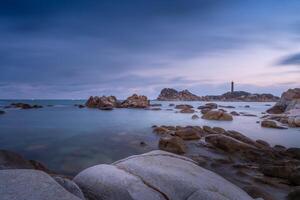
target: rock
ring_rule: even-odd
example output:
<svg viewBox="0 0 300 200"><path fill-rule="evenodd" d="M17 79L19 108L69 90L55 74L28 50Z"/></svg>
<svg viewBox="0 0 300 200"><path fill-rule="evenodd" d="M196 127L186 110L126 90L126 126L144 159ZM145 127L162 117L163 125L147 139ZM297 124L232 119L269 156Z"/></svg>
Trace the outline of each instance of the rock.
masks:
<svg viewBox="0 0 300 200"><path fill-rule="evenodd" d="M287 128L279 125L278 125L276 121L270 120L264 120L261 122L261 126L267 128L272 128L281 129L285 129Z"/></svg>
<svg viewBox="0 0 300 200"><path fill-rule="evenodd" d="M295 169L294 169L289 176L289 180L291 184L298 186L300 186L300 167L299 167Z"/></svg>
<svg viewBox="0 0 300 200"><path fill-rule="evenodd" d="M201 110L204 109L217 109L218 107L219 106L215 103L206 103L205 105L201 106L200 106L197 108Z"/></svg>
<svg viewBox="0 0 300 200"><path fill-rule="evenodd" d="M290 191L292 192L289 192L288 196L288 200L299 200L300 198L300 186L296 187L295 187Z"/></svg>
<svg viewBox="0 0 300 200"><path fill-rule="evenodd" d="M235 91L233 92L228 92L221 95L207 96L203 97L203 99L213 101L237 101L256 102L274 102L279 100L279 97L277 97L271 94L252 94L248 92L242 91Z"/></svg>
<svg viewBox="0 0 300 200"><path fill-rule="evenodd" d="M170 136L166 137L161 137L159 141L159 149L162 150L178 154L182 154L186 152L186 147L183 141L180 137L174 136L176 137Z"/></svg>
<svg viewBox="0 0 300 200"><path fill-rule="evenodd" d="M158 134L165 134L171 131L164 127L156 127L153 129L153 133L154 132Z"/></svg>
<svg viewBox="0 0 300 200"><path fill-rule="evenodd" d="M257 143L265 147L270 147L270 144L263 140L259 140L261 139L257 140L256 139L256 143Z"/></svg>
<svg viewBox="0 0 300 200"><path fill-rule="evenodd" d="M256 199L257 198L262 198L264 200L274 200L274 197L269 193L256 186L246 186L242 188L244 189L242 190L244 190L252 197Z"/></svg>
<svg viewBox="0 0 300 200"><path fill-rule="evenodd" d="M246 105L243 107L247 108L250 108L250 105Z"/></svg>
<svg viewBox="0 0 300 200"><path fill-rule="evenodd" d="M1 110L0 111L0 115L5 114L5 111Z"/></svg>
<svg viewBox="0 0 300 200"><path fill-rule="evenodd" d="M231 183L218 175L199 166L191 159L162 151L152 151L145 154L130 157L116 162L111 165L96 165L81 172L73 179L82 189L88 199L139 200L164 200L168 199L177 200L185 199L190 200L212 199L219 200L227 199L225 200L254 200L248 194L241 189Z"/></svg>
<svg viewBox="0 0 300 200"><path fill-rule="evenodd" d="M286 147L285 147L281 145L276 145L272 148L275 150L280 152L285 151L286 151Z"/></svg>
<svg viewBox="0 0 300 200"><path fill-rule="evenodd" d="M193 113L196 111L194 110L189 108L185 108L185 109L180 110L180 113Z"/></svg>
<svg viewBox="0 0 300 200"><path fill-rule="evenodd" d="M168 105L170 106L171 107L175 106L176 105L172 103Z"/></svg>
<svg viewBox="0 0 300 200"><path fill-rule="evenodd" d="M84 108L85 106L80 104L79 106L78 104L78 108Z"/></svg>
<svg viewBox="0 0 300 200"><path fill-rule="evenodd" d="M203 126L203 131L207 133L208 134L219 134L219 133L210 127L208 126Z"/></svg>
<svg viewBox="0 0 300 200"><path fill-rule="evenodd" d="M201 113L204 114L205 114L210 111L212 110L209 108L203 108L205 109L201 109Z"/></svg>
<svg viewBox="0 0 300 200"><path fill-rule="evenodd" d="M125 101L121 103L121 107L126 108L145 108L149 107L150 104L148 99L147 97L142 95L140 96L136 94L131 95L133 96L128 97Z"/></svg>
<svg viewBox="0 0 300 200"><path fill-rule="evenodd" d="M264 164L260 166L260 170L264 175L272 177L288 179L289 178L291 174L294 169L292 166L278 165L266 164Z"/></svg>
<svg viewBox="0 0 300 200"><path fill-rule="evenodd" d="M211 110L207 112L208 113L203 114L202 118L204 119L211 120L217 120L228 121L232 121L233 119L232 115L231 115L228 113L222 111L216 110Z"/></svg>
<svg viewBox="0 0 300 200"><path fill-rule="evenodd" d="M219 134L212 134L205 137L205 141L220 149L221 149L227 152L232 152L232 153L241 151L250 150L254 150L257 148L253 146L240 141L231 137Z"/></svg>
<svg viewBox="0 0 300 200"><path fill-rule="evenodd" d="M293 157L299 160L300 160L300 148L289 148L285 151Z"/></svg>
<svg viewBox="0 0 300 200"><path fill-rule="evenodd" d="M173 100L180 101L198 101L202 100L202 98L194 94L193 94L187 90L180 91L178 92L177 90L170 88L164 88L159 95L157 99L157 100L164 101L175 101Z"/></svg>
<svg viewBox="0 0 300 200"><path fill-rule="evenodd" d="M186 128L181 129L176 131L175 134L177 136L183 139L184 140L199 140L200 138L200 137L197 130L193 128L186 127Z"/></svg>
<svg viewBox="0 0 300 200"><path fill-rule="evenodd" d="M268 113L273 114L280 114L296 108L299 108L300 106L300 88L296 88L294 89L290 89L283 93L282 94L280 100L271 108L267 110Z"/></svg>
<svg viewBox="0 0 300 200"><path fill-rule="evenodd" d="M246 136L242 134L237 131L231 130L229 130L224 133L222 134L224 134L238 140L247 144L255 146L256 145L254 141Z"/></svg>
<svg viewBox="0 0 300 200"><path fill-rule="evenodd" d="M199 116L195 114L194 115L193 114L191 118L194 120L199 119Z"/></svg>
<svg viewBox="0 0 300 200"><path fill-rule="evenodd" d="M114 109L113 107L98 107L98 109L108 111L110 111Z"/></svg>
<svg viewBox="0 0 300 200"><path fill-rule="evenodd" d="M84 196L82 192L78 186L77 187L76 183L71 180L57 176L53 177L57 183L58 183L69 192L74 195L83 200L85 200Z"/></svg>
<svg viewBox="0 0 300 200"><path fill-rule="evenodd" d="M104 96L100 97L96 96L95 97L91 96L87 101L85 104L87 107L92 108L102 108L102 109L107 107L108 108L112 108L116 106L117 104L117 98L114 96Z"/></svg>
<svg viewBox="0 0 300 200"><path fill-rule="evenodd" d="M232 109L236 107L232 106L229 106L219 105L220 108L228 108Z"/></svg>
<svg viewBox="0 0 300 200"><path fill-rule="evenodd" d="M180 105L176 105L175 108L178 109L192 109L193 107L193 106L186 104L178 104Z"/></svg>
<svg viewBox="0 0 300 200"><path fill-rule="evenodd" d="M237 113L239 112L233 111L229 113L234 116L239 116L241 114Z"/></svg>
<svg viewBox="0 0 300 200"><path fill-rule="evenodd" d="M29 160L28 160L24 158L20 155L16 153L10 151L4 150L0 150L0 170L9 169L33 169L42 170L48 172L50 171L42 164L37 161Z"/></svg>
<svg viewBox="0 0 300 200"><path fill-rule="evenodd" d="M291 127L300 127L300 116L297 116L293 117L295 116L291 116L289 117L288 118L288 125Z"/></svg>
<svg viewBox="0 0 300 200"><path fill-rule="evenodd" d="M41 108L44 106L38 105L32 105L25 103L11 103L10 107L11 106L12 107L24 109L34 109Z"/></svg>
<svg viewBox="0 0 300 200"><path fill-rule="evenodd" d="M36 170L23 170L19 169L17 170L0 170L0 194L1 200L14 200L12 199L37 200L80 200L80 199L66 190L60 185L52 178L44 172Z"/></svg>
<svg viewBox="0 0 300 200"><path fill-rule="evenodd" d="M158 107L153 107L155 108L145 108L145 110L159 111L162 110L162 109Z"/></svg>
<svg viewBox="0 0 300 200"><path fill-rule="evenodd" d="M158 107L162 106L162 104L156 103L152 104L149 105L153 107Z"/></svg>

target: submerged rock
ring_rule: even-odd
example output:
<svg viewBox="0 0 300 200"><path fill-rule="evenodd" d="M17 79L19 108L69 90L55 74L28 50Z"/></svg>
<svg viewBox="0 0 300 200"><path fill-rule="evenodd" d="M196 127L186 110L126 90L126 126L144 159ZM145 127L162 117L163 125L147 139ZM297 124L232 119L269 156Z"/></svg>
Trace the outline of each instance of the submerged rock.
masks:
<svg viewBox="0 0 300 200"><path fill-rule="evenodd" d="M25 103L13 103L9 106L16 108L27 109L32 109L43 108L43 106L39 105L32 105Z"/></svg>
<svg viewBox="0 0 300 200"><path fill-rule="evenodd" d="M209 111L204 114L203 114L202 118L204 119L211 120L217 120L228 121L232 121L233 119L232 115L226 112L225 112L218 110L211 110Z"/></svg>
<svg viewBox="0 0 300 200"><path fill-rule="evenodd" d="M148 153L129 157L116 162L111 165L96 165L81 172L73 179L81 188L88 199L105 199L124 200L128 199L133 200L164 200L168 199L177 200L181 200L185 199L190 200L213 199L217 200L254 200L248 194L238 187L221 177L215 173L198 166L194 161L188 158L169 153L162 151L153 151Z"/></svg>
<svg viewBox="0 0 300 200"><path fill-rule="evenodd" d="M80 200L80 199L66 190L58 183L52 178L44 172L37 170L27 170L15 169L13 170L0 170L0 196L1 200L14 200L12 199L37 200Z"/></svg>

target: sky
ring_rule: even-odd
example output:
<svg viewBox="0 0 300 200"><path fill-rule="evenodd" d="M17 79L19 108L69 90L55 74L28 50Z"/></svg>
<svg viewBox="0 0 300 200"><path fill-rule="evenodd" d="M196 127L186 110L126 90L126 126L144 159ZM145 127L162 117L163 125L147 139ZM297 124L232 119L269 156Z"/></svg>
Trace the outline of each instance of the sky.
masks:
<svg viewBox="0 0 300 200"><path fill-rule="evenodd" d="M124 98L134 93L146 95L150 98L156 98L162 88L169 87L179 90L187 89L198 95L208 95L221 94L230 90L230 82L234 80L236 89L256 93L271 93L278 95L289 88L300 87L300 1L296 0L283 1L273 0L127 0L25 0L0 0L0 98L85 99L92 95L114 95L120 98Z"/></svg>

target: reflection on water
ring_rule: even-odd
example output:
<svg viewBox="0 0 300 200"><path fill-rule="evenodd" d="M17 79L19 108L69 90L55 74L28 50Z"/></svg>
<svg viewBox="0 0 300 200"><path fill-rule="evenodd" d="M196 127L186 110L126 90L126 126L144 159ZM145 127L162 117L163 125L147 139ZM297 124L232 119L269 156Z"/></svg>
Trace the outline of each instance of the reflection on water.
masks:
<svg viewBox="0 0 300 200"><path fill-rule="evenodd" d="M101 163L109 163L133 154L143 153L157 148L157 141L158 137L152 133L151 125L201 125L218 126L227 129L237 130L254 139L263 139L273 144L281 144L287 146L291 146L300 147L300 129L295 129L279 130L262 128L256 122L260 119L257 117L236 116L232 122L210 121L200 119L196 120L191 119L192 114L187 114L175 113L175 109L170 111L169 102L152 102L163 104L161 111L156 111L137 109L116 109L112 111L102 111L95 109L80 109L72 105L83 103L85 101L57 100L42 100L40 101L30 101L28 103L44 105L45 107L41 109L26 110L10 109L6 109L6 114L0 116L0 148L16 151L29 158L38 160L46 164L50 168L62 173L74 174L80 170L93 165ZM266 103L226 102L218 102L218 104L235 106L235 109L223 108L229 111L233 111L244 112L261 116L261 112L265 111L268 107ZM185 102L196 107L207 102ZM0 101L0 106L7 105L14 101ZM147 142L147 146L140 146L141 141ZM172 103L179 104L184 102L173 102ZM250 108L246 108L245 105L250 105ZM46 105L55 105L50 107Z"/></svg>

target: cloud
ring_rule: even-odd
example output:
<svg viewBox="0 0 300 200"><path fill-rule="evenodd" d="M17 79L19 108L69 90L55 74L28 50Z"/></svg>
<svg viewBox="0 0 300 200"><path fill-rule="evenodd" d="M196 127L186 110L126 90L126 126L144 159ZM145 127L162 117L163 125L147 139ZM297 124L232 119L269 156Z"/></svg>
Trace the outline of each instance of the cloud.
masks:
<svg viewBox="0 0 300 200"><path fill-rule="evenodd" d="M295 53L297 54L290 55L285 57L281 59L279 59L281 60L276 63L279 65L295 65L300 66L300 53Z"/></svg>

